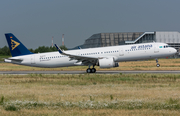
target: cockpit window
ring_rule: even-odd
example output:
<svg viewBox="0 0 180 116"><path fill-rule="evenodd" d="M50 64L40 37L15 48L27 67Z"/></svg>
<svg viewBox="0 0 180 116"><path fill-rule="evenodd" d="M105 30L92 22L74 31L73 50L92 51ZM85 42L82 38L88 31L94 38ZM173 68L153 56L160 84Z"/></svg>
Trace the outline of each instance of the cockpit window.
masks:
<svg viewBox="0 0 180 116"><path fill-rule="evenodd" d="M164 48L168 48L170 46L167 45L165 46L164 47Z"/></svg>
<svg viewBox="0 0 180 116"><path fill-rule="evenodd" d="M168 48L170 46L166 45L164 46L159 46L159 48Z"/></svg>

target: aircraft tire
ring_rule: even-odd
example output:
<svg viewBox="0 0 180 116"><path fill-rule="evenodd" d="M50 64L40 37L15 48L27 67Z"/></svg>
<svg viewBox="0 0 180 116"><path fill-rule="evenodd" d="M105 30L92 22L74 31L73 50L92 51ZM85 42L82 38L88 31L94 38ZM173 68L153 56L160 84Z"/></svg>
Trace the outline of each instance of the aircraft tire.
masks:
<svg viewBox="0 0 180 116"><path fill-rule="evenodd" d="M93 74L94 73L96 72L96 69L94 68L91 69Z"/></svg>
<svg viewBox="0 0 180 116"><path fill-rule="evenodd" d="M92 71L93 70L89 68L85 71L88 73L91 73Z"/></svg>
<svg viewBox="0 0 180 116"><path fill-rule="evenodd" d="M160 67L160 64L155 65L158 67Z"/></svg>

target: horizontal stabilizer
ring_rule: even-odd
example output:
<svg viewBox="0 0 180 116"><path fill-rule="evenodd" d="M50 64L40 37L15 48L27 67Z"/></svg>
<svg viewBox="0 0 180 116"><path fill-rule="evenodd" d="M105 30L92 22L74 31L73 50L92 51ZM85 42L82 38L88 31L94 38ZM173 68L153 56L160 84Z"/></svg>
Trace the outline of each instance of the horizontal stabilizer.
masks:
<svg viewBox="0 0 180 116"><path fill-rule="evenodd" d="M11 60L22 61L24 60L19 58L13 57L11 57L7 59Z"/></svg>
<svg viewBox="0 0 180 116"><path fill-rule="evenodd" d="M24 60L19 58L13 57L11 57L7 59L4 59L4 62L10 63L15 62L22 62Z"/></svg>

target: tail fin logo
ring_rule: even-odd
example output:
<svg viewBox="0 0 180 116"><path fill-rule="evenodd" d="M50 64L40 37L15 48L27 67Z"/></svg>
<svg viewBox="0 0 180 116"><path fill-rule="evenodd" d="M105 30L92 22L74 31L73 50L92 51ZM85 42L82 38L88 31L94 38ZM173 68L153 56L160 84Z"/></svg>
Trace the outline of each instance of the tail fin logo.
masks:
<svg viewBox="0 0 180 116"><path fill-rule="evenodd" d="M11 47L13 51L17 46L18 46L21 44L11 39Z"/></svg>

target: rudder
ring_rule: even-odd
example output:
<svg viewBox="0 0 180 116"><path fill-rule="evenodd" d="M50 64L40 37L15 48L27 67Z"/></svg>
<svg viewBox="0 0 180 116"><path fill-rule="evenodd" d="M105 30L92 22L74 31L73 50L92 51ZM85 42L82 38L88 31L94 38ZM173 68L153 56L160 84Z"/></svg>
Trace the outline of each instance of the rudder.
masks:
<svg viewBox="0 0 180 116"><path fill-rule="evenodd" d="M6 34L5 35L6 39L9 46L9 47L12 57L24 55L33 54L33 53L28 50L12 33L8 33Z"/></svg>

